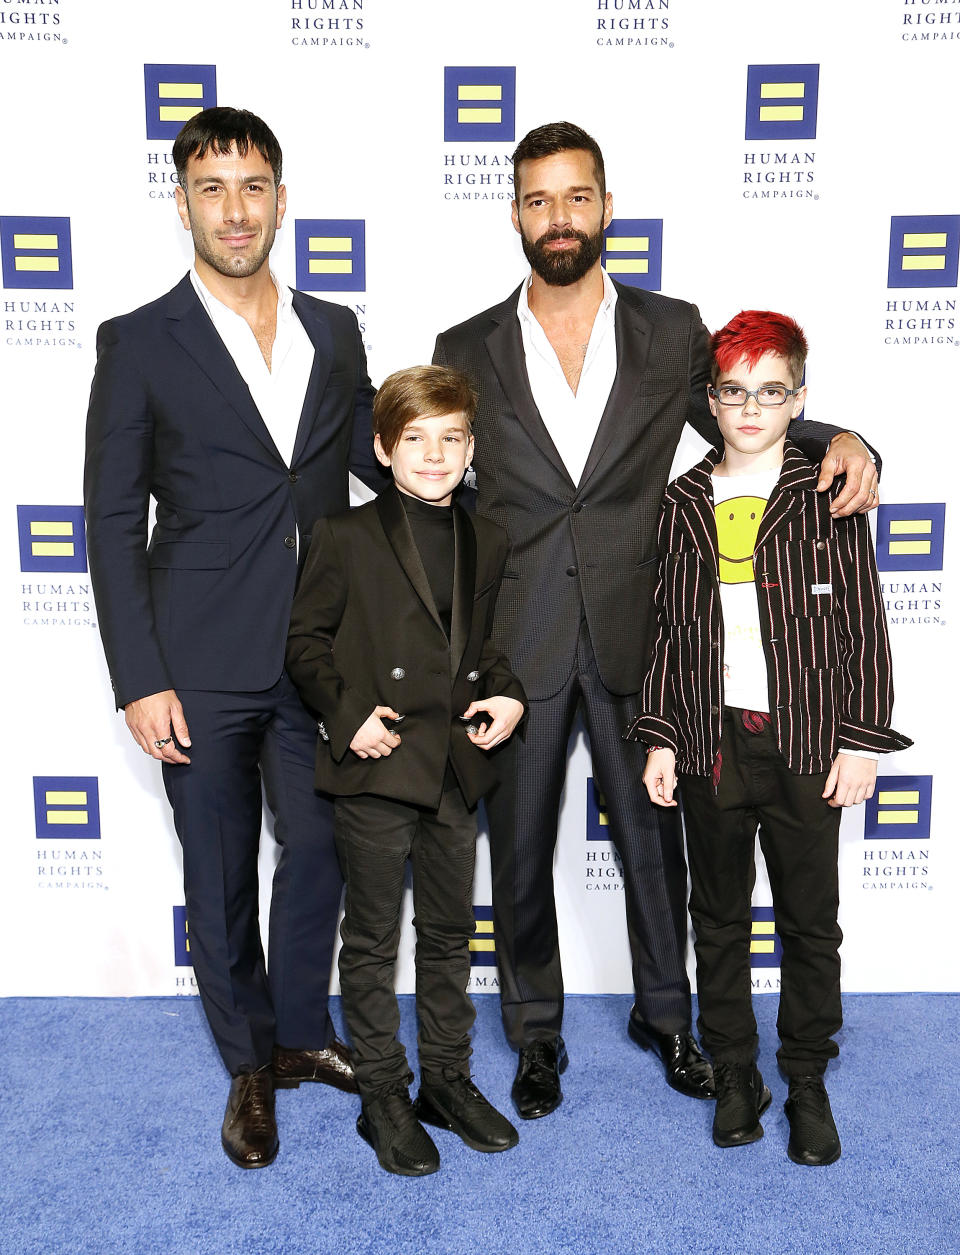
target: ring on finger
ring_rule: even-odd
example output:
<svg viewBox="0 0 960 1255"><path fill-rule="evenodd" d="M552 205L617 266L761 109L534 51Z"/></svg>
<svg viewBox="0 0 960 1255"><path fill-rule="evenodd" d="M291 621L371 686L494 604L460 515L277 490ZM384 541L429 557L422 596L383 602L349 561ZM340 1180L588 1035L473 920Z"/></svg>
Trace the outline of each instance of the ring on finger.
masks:
<svg viewBox="0 0 960 1255"><path fill-rule="evenodd" d="M161 751L165 745L171 743L173 737L167 737L165 738L154 740L154 747Z"/></svg>

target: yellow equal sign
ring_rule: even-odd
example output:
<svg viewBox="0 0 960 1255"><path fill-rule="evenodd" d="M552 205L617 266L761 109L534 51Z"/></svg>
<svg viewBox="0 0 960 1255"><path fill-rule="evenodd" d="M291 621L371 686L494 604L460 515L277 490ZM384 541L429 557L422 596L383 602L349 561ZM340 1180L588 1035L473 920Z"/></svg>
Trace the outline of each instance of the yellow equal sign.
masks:
<svg viewBox="0 0 960 1255"><path fill-rule="evenodd" d="M649 258L610 257L610 253L623 252L644 252L649 253L650 241L648 236L631 236L611 237L607 236L605 245L607 256L605 268L608 273L621 274L625 273L644 274L649 273Z"/></svg>
<svg viewBox="0 0 960 1255"><path fill-rule="evenodd" d="M184 916L184 952L188 955L190 952L189 923L187 918Z"/></svg>
<svg viewBox="0 0 960 1255"><path fill-rule="evenodd" d="M13 247L16 252L23 250L23 254L15 257L14 270L24 272L60 272L60 259L57 255L48 256L36 255L36 251L48 250L55 254L60 245L57 234L13 233Z"/></svg>
<svg viewBox="0 0 960 1255"><path fill-rule="evenodd" d="M877 796L877 824L919 824L919 809L884 810L883 807L919 807L920 799L919 791L907 790L899 791L880 791Z"/></svg>
<svg viewBox="0 0 960 1255"><path fill-rule="evenodd" d="M767 921L759 920L753 922L750 946L750 952L758 954L772 954L775 950L774 936L775 932L775 920Z"/></svg>
<svg viewBox="0 0 960 1255"><path fill-rule="evenodd" d="M473 952L493 952L495 948L495 940L493 936L494 927L492 920L476 920L476 934L489 934L489 936L471 938L469 942L469 949Z"/></svg>
<svg viewBox="0 0 960 1255"><path fill-rule="evenodd" d="M944 270L946 265L947 234L939 232L927 233L904 233L902 249L919 249L944 250L940 252L932 252L902 257L902 269L906 271Z"/></svg>
<svg viewBox="0 0 960 1255"><path fill-rule="evenodd" d="M51 557L58 556L71 557L75 556L75 544L73 540L31 540L31 554L36 557ZM30 537L74 537L74 527L71 521L33 521L30 525Z"/></svg>
<svg viewBox="0 0 960 1255"><path fill-rule="evenodd" d="M458 106L458 123L486 123L500 124L502 120L502 107ZM498 85L481 85L461 84L458 88L458 101L502 101L502 87Z"/></svg>
<svg viewBox="0 0 960 1255"><path fill-rule="evenodd" d="M914 537L927 535L932 537L932 520L922 519L918 520L896 520L889 522L889 536L906 535ZM929 555L932 551L932 540L917 539L905 540L892 540L888 541L888 550L891 555Z"/></svg>
<svg viewBox="0 0 960 1255"><path fill-rule="evenodd" d="M197 83L160 82L158 86L158 96L161 101L170 99L199 101L197 105L159 104L159 120L165 122L185 122L203 110L203 84Z"/></svg>
<svg viewBox="0 0 960 1255"><path fill-rule="evenodd" d="M759 109L759 119L763 122L788 121L803 121L804 107L802 103L790 105L761 105ZM804 82L786 83L774 83L761 83L760 92L761 99L792 99L803 100L805 96L805 86Z"/></svg>
<svg viewBox="0 0 960 1255"><path fill-rule="evenodd" d="M85 825L90 821L87 809L88 795L86 790L70 791L46 790L45 795L45 803L47 807L70 807L71 809L46 810L46 821L48 825Z"/></svg>
<svg viewBox="0 0 960 1255"><path fill-rule="evenodd" d="M351 253L353 248L353 239L349 236L327 237L313 236L308 238L308 253L332 252ZM353 260L348 258L310 258L308 268L310 274L353 274Z"/></svg>

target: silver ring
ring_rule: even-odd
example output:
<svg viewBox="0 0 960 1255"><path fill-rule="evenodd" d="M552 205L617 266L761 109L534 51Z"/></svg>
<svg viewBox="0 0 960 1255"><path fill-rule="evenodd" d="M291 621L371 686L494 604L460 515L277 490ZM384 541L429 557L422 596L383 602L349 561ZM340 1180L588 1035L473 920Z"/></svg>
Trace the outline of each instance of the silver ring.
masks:
<svg viewBox="0 0 960 1255"><path fill-rule="evenodd" d="M872 497L874 497L877 495L875 489L870 489L868 494Z"/></svg>
<svg viewBox="0 0 960 1255"><path fill-rule="evenodd" d="M172 737L165 737L167 738L159 739L154 741L154 746L159 750L172 741Z"/></svg>

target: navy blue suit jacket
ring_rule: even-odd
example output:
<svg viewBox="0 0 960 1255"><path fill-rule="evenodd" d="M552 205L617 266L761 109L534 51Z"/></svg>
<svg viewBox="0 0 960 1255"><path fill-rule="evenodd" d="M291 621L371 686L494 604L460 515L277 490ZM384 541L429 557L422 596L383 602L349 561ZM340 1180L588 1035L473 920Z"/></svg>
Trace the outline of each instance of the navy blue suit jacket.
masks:
<svg viewBox="0 0 960 1255"><path fill-rule="evenodd" d="M90 567L102 635L117 706L168 688L253 692L271 687L281 677L288 622L298 574L297 532L302 556L316 519L348 508L348 468L375 489L385 481L373 453L371 427L372 390L356 318L346 308L295 292L293 306L316 350L290 467L282 459L242 378L187 277L161 299L100 326L97 359L88 412L84 493ZM156 499L156 522L148 541L149 498Z"/></svg>

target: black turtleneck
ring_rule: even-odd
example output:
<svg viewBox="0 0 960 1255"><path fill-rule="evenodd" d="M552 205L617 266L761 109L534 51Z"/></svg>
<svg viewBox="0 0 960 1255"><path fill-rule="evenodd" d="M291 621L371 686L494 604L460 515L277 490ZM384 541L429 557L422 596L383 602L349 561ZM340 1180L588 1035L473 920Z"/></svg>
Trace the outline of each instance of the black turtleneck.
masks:
<svg viewBox="0 0 960 1255"><path fill-rule="evenodd" d="M400 491L400 495L427 578L440 619L448 638L450 638L453 597L455 545L452 505L445 506L430 504Z"/></svg>

